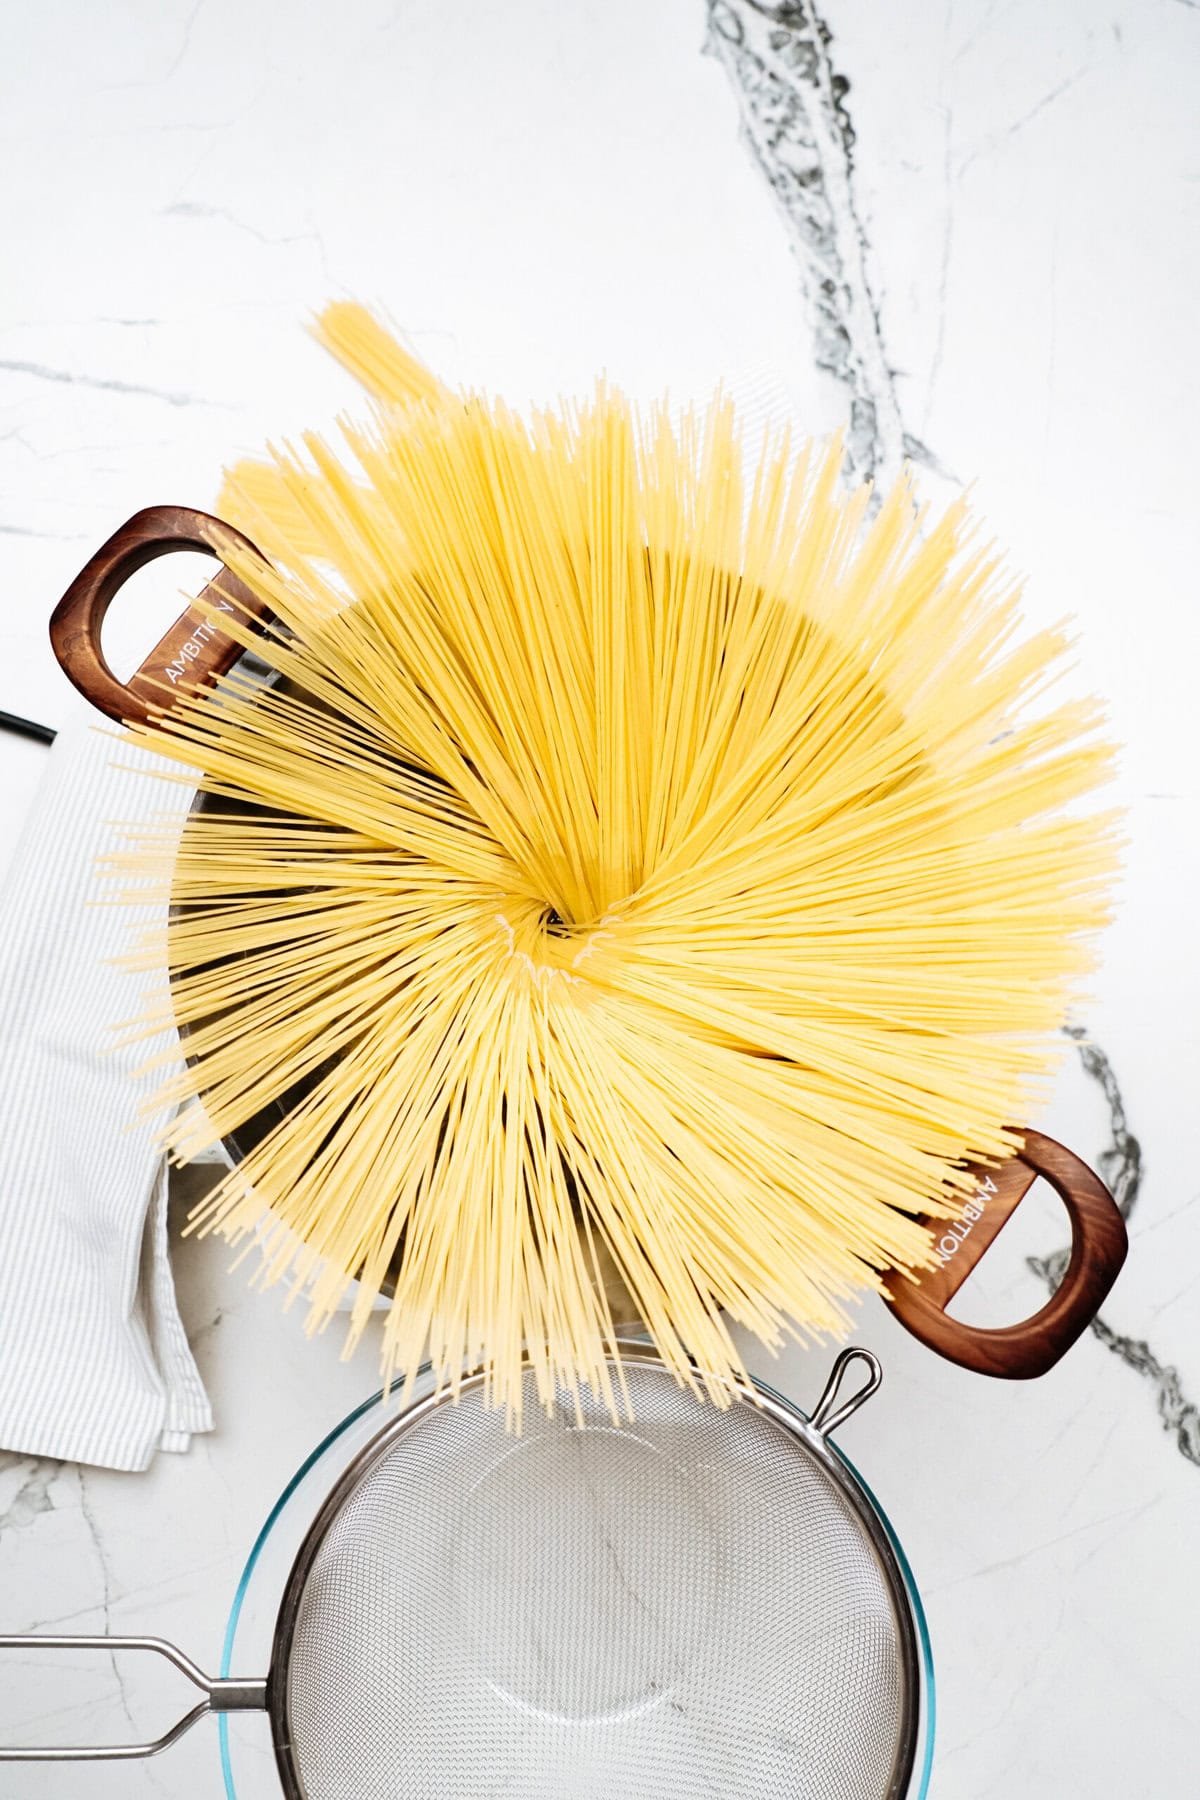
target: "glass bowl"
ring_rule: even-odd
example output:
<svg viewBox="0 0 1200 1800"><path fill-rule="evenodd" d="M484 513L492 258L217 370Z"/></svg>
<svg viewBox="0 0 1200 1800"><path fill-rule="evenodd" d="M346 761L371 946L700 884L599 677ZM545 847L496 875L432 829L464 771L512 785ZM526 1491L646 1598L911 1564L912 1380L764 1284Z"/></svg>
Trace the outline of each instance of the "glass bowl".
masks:
<svg viewBox="0 0 1200 1800"><path fill-rule="evenodd" d="M236 1590L227 1623L220 1668L221 1676L263 1676L269 1665L276 1618L290 1569L311 1522L344 1469L384 1424L387 1412L397 1404L377 1392L354 1409L308 1456L284 1488L254 1543ZM221 1714L218 1719L218 1741L227 1800L282 1800L267 1714L260 1712ZM927 1800L931 1772L935 1721L935 1690L931 1648L924 1610L909 1563L884 1511L851 1461L830 1445L876 1508L903 1575L917 1634L920 1661L919 1736L911 1780L902 1800ZM433 1387L428 1369L419 1374L412 1399L423 1400ZM794 1404L759 1380L762 1389L788 1406Z"/></svg>

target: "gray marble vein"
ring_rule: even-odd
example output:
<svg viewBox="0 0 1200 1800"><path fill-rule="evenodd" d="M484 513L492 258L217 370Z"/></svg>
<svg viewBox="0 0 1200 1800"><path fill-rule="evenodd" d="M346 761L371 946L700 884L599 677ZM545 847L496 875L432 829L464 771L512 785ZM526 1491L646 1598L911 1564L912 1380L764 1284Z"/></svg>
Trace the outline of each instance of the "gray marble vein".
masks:
<svg viewBox="0 0 1200 1800"><path fill-rule="evenodd" d="M271 234L241 218L227 208L185 200L177 200L160 209L159 216L207 221L214 220L228 225L253 237L257 242L268 246L289 245L301 242L321 243L319 234L313 231L285 234Z"/></svg>
<svg viewBox="0 0 1200 1800"><path fill-rule="evenodd" d="M15 1491L0 1507L0 1533L29 1526L38 1517L57 1508L52 1488L63 1467L60 1461L25 1457L15 1453L0 1454L0 1478L10 1471L18 1471Z"/></svg>
<svg viewBox="0 0 1200 1800"><path fill-rule="evenodd" d="M1109 1108L1109 1141L1097 1158L1099 1170L1127 1221L1132 1215L1139 1199L1143 1170L1141 1143L1130 1129L1117 1079L1107 1056L1081 1027L1068 1027L1068 1035L1076 1040L1083 1070L1099 1085ZM1152 1384L1163 1429L1174 1436L1178 1450L1188 1461L1200 1466L1200 1409L1186 1398L1177 1369L1162 1363L1145 1340L1117 1333L1102 1316L1096 1316L1089 1329L1104 1346ZM1063 1278L1071 1252L1067 1246L1045 1256L1027 1258L1030 1269L1054 1292Z"/></svg>
<svg viewBox="0 0 1200 1800"><path fill-rule="evenodd" d="M881 490L897 475L906 458L942 470L926 447L905 428L884 346L881 314L868 271L869 245L853 188L854 131L847 104L849 82L832 66L832 33L810 0L709 0L706 51L722 62L736 94L746 141L783 219L816 323L815 361L850 391L846 475L852 482L872 477ZM1085 1072L1100 1086L1109 1107L1110 1141L1098 1158L1100 1170L1127 1220L1138 1200L1143 1168L1140 1142L1129 1128L1119 1088L1109 1060L1081 1029L1071 1028ZM1144 1340L1118 1334L1101 1315L1092 1322L1093 1336L1154 1385L1160 1418L1185 1458L1200 1465L1200 1410L1185 1396L1177 1369L1163 1364ZM1029 1259L1029 1266L1054 1292L1069 1261L1070 1247ZM1078 71L1055 85L1007 129L1010 136L1059 98L1086 71ZM953 218L948 212L942 271L943 304ZM949 119L946 140L946 171L949 185L951 152ZM940 331L931 379L935 381L942 347Z"/></svg>
<svg viewBox="0 0 1200 1800"><path fill-rule="evenodd" d="M200 396L102 377L97 377L51 367L26 360L0 358L0 369L50 382L69 384L126 395L157 398L177 407L192 405L210 406L215 403Z"/></svg>
<svg viewBox="0 0 1200 1800"><path fill-rule="evenodd" d="M832 67L830 31L809 0L709 0L706 50L722 63L737 97L745 140L768 185L783 220L814 321L816 365L842 382L849 392L846 474L854 483L871 477L881 490L892 482L907 459L937 467L929 451L904 425L884 344L880 312L868 270L869 244L853 191L854 131L846 103L850 83Z"/></svg>
<svg viewBox="0 0 1200 1800"><path fill-rule="evenodd" d="M1122 1095L1109 1059L1083 1026L1068 1026L1065 1034L1076 1042L1081 1063L1086 1074L1100 1086L1108 1107L1110 1140L1098 1157L1100 1172L1113 1195L1125 1220L1131 1217L1140 1195L1143 1170L1141 1143L1129 1128Z"/></svg>
<svg viewBox="0 0 1200 1800"><path fill-rule="evenodd" d="M197 19L205 4L205 0L195 0L186 20L180 44L174 57L161 78L164 82L171 78L183 62L190 48L192 35Z"/></svg>
<svg viewBox="0 0 1200 1800"><path fill-rule="evenodd" d="M102 1610L105 1636L112 1636L111 1608L112 1604L112 1585L111 1572L101 1530L92 1508L88 1487L87 1469L82 1465L77 1465L76 1469L81 1513L93 1545L100 1569L102 1584ZM134 1726L127 1685L115 1652L109 1651L109 1658L120 1696L123 1711L130 1726Z"/></svg>
<svg viewBox="0 0 1200 1800"><path fill-rule="evenodd" d="M1093 1334L1128 1366L1149 1380L1155 1391L1159 1416L1164 1430L1174 1436L1178 1450L1190 1462L1200 1465L1200 1412L1195 1404L1186 1398L1178 1371L1161 1363L1145 1340L1117 1334L1102 1317L1096 1317L1091 1326Z"/></svg>

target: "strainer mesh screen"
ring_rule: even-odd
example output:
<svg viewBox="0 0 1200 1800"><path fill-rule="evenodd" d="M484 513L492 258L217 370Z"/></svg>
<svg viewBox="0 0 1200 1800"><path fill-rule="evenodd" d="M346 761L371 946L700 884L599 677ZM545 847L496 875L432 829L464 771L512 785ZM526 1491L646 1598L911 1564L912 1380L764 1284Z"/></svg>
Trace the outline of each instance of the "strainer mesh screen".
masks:
<svg viewBox="0 0 1200 1800"><path fill-rule="evenodd" d="M753 1800L878 1800L891 1795L904 1720L911 1701L892 1582L852 1506L799 1437L745 1401L723 1412L679 1389L662 1367L628 1366L636 1423L615 1430L599 1407L547 1417L529 1392L523 1435L512 1437L475 1389L416 1418L364 1472L323 1539L301 1593L287 1666L288 1731L295 1778L306 1800L450 1800L510 1796L525 1800Z"/></svg>

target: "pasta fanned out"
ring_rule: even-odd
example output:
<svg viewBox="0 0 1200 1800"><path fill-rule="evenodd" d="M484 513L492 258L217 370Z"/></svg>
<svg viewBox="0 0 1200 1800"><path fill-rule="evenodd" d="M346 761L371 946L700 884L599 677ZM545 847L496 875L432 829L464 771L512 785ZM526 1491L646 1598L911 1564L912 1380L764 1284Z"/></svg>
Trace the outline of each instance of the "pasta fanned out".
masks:
<svg viewBox="0 0 1200 1800"><path fill-rule="evenodd" d="M519 1408L521 1356L530 1354L543 1392L593 1381L620 1412L606 1374L613 1265L662 1355L689 1381L741 1370L729 1320L764 1339L842 1332L854 1294L930 1261L929 1234L913 1215L954 1213L971 1186L962 1161L1009 1155L1088 961L1116 854L1113 822L1074 805L1109 769L1093 705L1043 700L1066 646L1057 632L1021 638L1015 592L957 504L932 521L902 481L871 517L867 493L842 494L839 449L769 441L747 468L732 406L719 397L704 414L635 410L616 390L523 420L484 396L449 394L359 308L333 307L318 329L379 398L372 421L235 472L221 506L270 560L229 547L229 565L272 605L279 628L233 627L277 672L267 686L240 670L134 733L210 796L176 845L144 840L119 862L140 881L157 872L172 902L167 1007L188 1034L170 1147L185 1159L279 1100L277 1125L219 1184L197 1221L260 1247L263 1278L305 1285L313 1327L326 1324L353 1279L350 1341L361 1335L380 1287L394 1291L383 1334L386 1377L409 1377L428 1353L447 1383L482 1361L495 1402Z"/></svg>

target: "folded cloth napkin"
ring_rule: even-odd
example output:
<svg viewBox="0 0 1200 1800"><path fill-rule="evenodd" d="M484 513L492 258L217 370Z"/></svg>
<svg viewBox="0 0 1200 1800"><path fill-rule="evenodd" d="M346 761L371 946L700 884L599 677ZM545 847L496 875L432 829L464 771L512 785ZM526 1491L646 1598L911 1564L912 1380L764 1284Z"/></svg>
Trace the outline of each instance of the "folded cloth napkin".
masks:
<svg viewBox="0 0 1200 1800"><path fill-rule="evenodd" d="M131 1470L145 1469L156 1450L186 1450L192 1433L212 1429L210 1406L180 1320L168 1255L166 1166L154 1143L166 1115L139 1116L166 1073L139 1076L136 1071L169 1037L115 1049L114 1026L138 1016L147 977L113 966L130 941L138 909L104 904L96 860L119 845L114 823L186 814L191 790L137 774L159 760L96 730L91 708L75 713L60 732L0 897L0 1449Z"/></svg>

